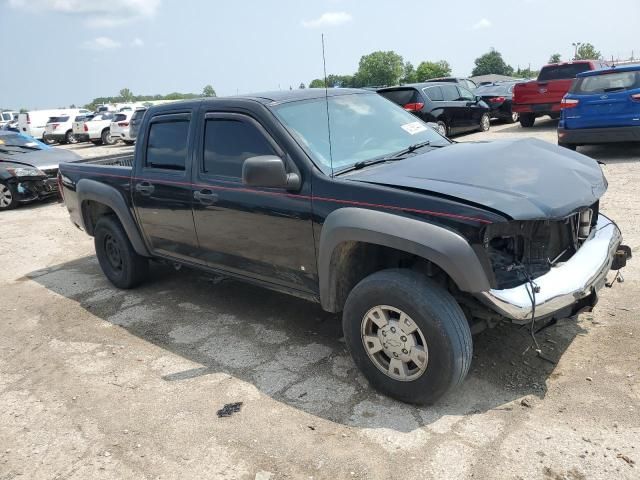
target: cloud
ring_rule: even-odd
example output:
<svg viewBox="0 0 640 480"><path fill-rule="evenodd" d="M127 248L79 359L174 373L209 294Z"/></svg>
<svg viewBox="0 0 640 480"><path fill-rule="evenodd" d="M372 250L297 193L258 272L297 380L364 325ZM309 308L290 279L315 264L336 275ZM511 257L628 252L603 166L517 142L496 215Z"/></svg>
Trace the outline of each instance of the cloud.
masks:
<svg viewBox="0 0 640 480"><path fill-rule="evenodd" d="M131 43L131 46L136 47L143 47L144 45L144 43L142 39L135 37Z"/></svg>
<svg viewBox="0 0 640 480"><path fill-rule="evenodd" d="M9 0L8 5L14 8L34 12L52 12L80 17L87 26L98 28L113 27L125 24L140 19L152 17L156 12L162 0Z"/></svg>
<svg viewBox="0 0 640 480"><path fill-rule="evenodd" d="M122 44L108 37L101 36L84 42L83 45L84 48L92 50L110 50L120 48Z"/></svg>
<svg viewBox="0 0 640 480"><path fill-rule="evenodd" d="M302 21L302 25L306 28L312 28L327 27L338 26L352 21L352 15L346 12L326 12L319 17L315 19L307 21Z"/></svg>
<svg viewBox="0 0 640 480"><path fill-rule="evenodd" d="M486 18L482 18L471 27L475 30L481 29L484 29L492 27L492 23Z"/></svg>

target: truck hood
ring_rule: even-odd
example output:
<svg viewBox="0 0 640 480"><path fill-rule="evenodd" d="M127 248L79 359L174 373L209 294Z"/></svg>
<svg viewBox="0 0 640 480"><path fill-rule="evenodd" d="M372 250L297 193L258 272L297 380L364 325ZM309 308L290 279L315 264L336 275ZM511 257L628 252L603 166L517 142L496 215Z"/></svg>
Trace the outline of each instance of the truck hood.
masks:
<svg viewBox="0 0 640 480"><path fill-rule="evenodd" d="M8 162L35 167L44 170L54 169L58 168L59 164L65 162L73 162L82 158L75 153L67 150L56 148L50 148L34 151L22 152L18 152L10 154L0 154L0 166L4 165Z"/></svg>
<svg viewBox="0 0 640 480"><path fill-rule="evenodd" d="M371 166L345 175L345 179L407 189L452 198L462 202L499 212L515 220L527 220L561 218L596 202L606 192L607 182L600 167L596 161L584 155L535 139L521 139L504 141L459 143L436 149L398 161Z"/></svg>

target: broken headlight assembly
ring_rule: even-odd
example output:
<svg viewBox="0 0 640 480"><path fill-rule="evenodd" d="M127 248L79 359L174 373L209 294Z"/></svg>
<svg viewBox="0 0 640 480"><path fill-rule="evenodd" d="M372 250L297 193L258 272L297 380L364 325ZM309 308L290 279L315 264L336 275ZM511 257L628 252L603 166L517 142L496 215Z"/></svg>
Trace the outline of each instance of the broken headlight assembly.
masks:
<svg viewBox="0 0 640 480"><path fill-rule="evenodd" d="M25 167L10 168L6 169L13 175L18 178L23 177L39 177L46 176L46 174L40 170L34 167L25 166Z"/></svg>

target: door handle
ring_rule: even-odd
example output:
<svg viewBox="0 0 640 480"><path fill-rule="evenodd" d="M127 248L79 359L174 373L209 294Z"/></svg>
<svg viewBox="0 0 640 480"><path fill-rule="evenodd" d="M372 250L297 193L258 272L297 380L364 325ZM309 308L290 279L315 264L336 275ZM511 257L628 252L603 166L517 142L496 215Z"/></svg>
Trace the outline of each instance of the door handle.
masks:
<svg viewBox="0 0 640 480"><path fill-rule="evenodd" d="M204 190L194 191L193 195L194 199L198 200L201 203L205 205L210 205L217 202L218 198L217 194L208 189L202 189Z"/></svg>
<svg viewBox="0 0 640 480"><path fill-rule="evenodd" d="M140 193L142 195L150 195L154 192L155 188L153 185L148 182L144 181L146 182L141 182L136 184L135 187L136 192Z"/></svg>

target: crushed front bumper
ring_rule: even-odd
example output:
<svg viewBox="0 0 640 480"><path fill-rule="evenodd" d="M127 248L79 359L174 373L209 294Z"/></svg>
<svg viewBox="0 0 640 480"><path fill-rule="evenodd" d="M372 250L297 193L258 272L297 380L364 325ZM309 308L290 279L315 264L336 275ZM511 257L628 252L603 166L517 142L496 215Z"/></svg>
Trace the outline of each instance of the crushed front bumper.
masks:
<svg viewBox="0 0 640 480"><path fill-rule="evenodd" d="M25 179L19 180L17 186L18 194L18 198L21 203L28 203L33 201L42 200L58 195L58 186L55 178L37 179L31 179L27 180Z"/></svg>
<svg viewBox="0 0 640 480"><path fill-rule="evenodd" d="M616 224L600 213L597 224L590 236L568 261L553 267L549 272L535 279L534 283L539 289L535 294L535 317L566 316L573 314L582 309L594 306L597 300L597 293L605 284L607 274L611 268L615 258L620 256L619 248L622 240L622 235ZM479 294L479 300L501 315L515 321L526 321L532 319L533 311L531 286L527 283L513 288L500 290L493 289ZM623 253L625 261L629 254Z"/></svg>

